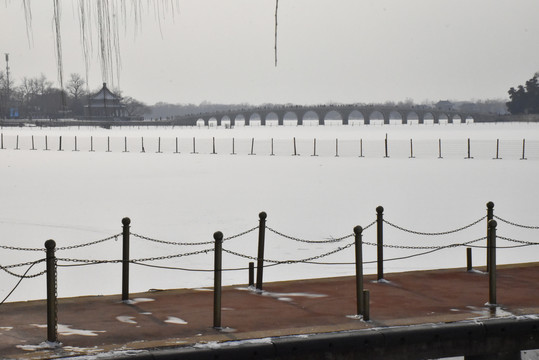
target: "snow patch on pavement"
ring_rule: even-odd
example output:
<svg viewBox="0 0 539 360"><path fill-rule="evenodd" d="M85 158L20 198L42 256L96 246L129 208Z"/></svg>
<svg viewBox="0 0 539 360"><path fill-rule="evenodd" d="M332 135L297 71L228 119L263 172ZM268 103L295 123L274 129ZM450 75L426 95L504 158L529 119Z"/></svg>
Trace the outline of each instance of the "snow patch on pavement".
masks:
<svg viewBox="0 0 539 360"><path fill-rule="evenodd" d="M103 333L107 331L102 330L92 330L72 329L71 326L73 325L68 325L58 324L57 330L59 335L68 336L74 335L85 336L98 336L98 333ZM41 328L47 328L47 325L33 324L30 325L36 327Z"/></svg>
<svg viewBox="0 0 539 360"><path fill-rule="evenodd" d="M61 347L62 344L57 342L51 342L47 341L41 343L37 345L17 345L16 347L23 350L28 351L49 350L55 349Z"/></svg>
<svg viewBox="0 0 539 360"><path fill-rule="evenodd" d="M182 319L176 317L170 316L168 316L167 320L163 321L166 323L176 324L180 325L184 325L188 324L188 322Z"/></svg>
<svg viewBox="0 0 539 360"><path fill-rule="evenodd" d="M131 299L123 301L123 303L133 305L140 303L147 302L151 302L156 300L152 298L134 298L136 299Z"/></svg>
<svg viewBox="0 0 539 360"><path fill-rule="evenodd" d="M129 316L117 316L116 319L121 322L131 324L137 324L137 321L133 320L135 319L135 317Z"/></svg>
<svg viewBox="0 0 539 360"><path fill-rule="evenodd" d="M319 298L323 297L327 297L327 295L323 294L298 293L283 293L271 292L263 290L259 290L252 287L243 288L236 288L237 290L246 291L250 291L250 292L274 298L280 301L291 302L293 297Z"/></svg>

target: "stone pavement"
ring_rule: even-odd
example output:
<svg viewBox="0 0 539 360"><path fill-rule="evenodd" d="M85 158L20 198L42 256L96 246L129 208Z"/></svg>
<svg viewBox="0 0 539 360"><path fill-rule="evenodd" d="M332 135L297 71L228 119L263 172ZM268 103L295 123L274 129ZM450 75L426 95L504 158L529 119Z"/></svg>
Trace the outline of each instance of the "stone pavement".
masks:
<svg viewBox="0 0 539 360"><path fill-rule="evenodd" d="M0 306L0 359L46 359L119 350L175 347L201 343L342 331L346 330L430 323L445 323L471 319L539 314L539 263L498 266L497 277L497 299L500 306L493 310L485 306L488 301L488 275L479 271L467 272L463 269L453 269L386 274L386 282L376 282L374 275L365 276L364 288L370 290L370 321L366 322L356 317L355 277L347 277L293 281L264 284L264 292L257 292L244 286L231 286L222 288L222 329L213 329L213 289L183 289L131 294L129 303L123 303L119 295L59 299L58 309L59 337L62 346L55 349L42 349L47 336L46 323L46 301L7 303Z"/></svg>

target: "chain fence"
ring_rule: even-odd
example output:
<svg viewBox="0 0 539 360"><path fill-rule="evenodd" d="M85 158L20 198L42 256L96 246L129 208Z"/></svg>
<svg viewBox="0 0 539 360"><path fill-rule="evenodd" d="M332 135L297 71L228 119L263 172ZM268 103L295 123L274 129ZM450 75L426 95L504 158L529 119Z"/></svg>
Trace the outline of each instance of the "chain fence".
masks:
<svg viewBox="0 0 539 360"><path fill-rule="evenodd" d="M67 257L55 257L57 267L77 267L104 264L115 264L127 262L134 265L160 269L174 270L194 272L213 272L213 269L181 267L168 264L155 264L155 262L184 258L199 255L204 255L215 252L215 248L210 247L199 250L158 256L130 259L83 259ZM332 255L340 253L355 245L355 240L319 254L299 259L282 259L260 258L229 249L222 248L223 253L257 262L262 261L262 267L296 264L335 265L354 265L354 262L341 262L319 261ZM465 247L484 249L488 247L476 243L486 240L486 237L480 237L472 240L441 245L417 245L378 243L364 241L360 242L367 246L381 246L385 248L405 250L415 250L420 252L401 256L383 259L384 262L396 261L418 257L446 249ZM34 278L46 274L46 270L28 275L29 271L36 265L47 259L38 260L9 265L0 265L0 270L20 280L10 294L17 288L22 280ZM453 234L467 230L485 220L488 216L483 216L469 224L452 230L439 232L426 232L414 230L393 223L382 218L382 222L398 230L415 235L436 237ZM349 239L354 239L354 234L345 235L337 238L328 238L320 240L310 240L286 234L271 227L263 226L271 233L284 239L307 244L337 244ZM214 240L197 242L176 242L157 239L128 231L127 235L146 241L175 246L195 246L216 244ZM125 236L126 232L116 234L97 240L84 243L56 248L55 251L67 251L92 246L113 240L117 241L119 237ZM498 235L498 239L514 244L504 246L496 245L497 249L511 249L539 245L538 241L526 241ZM243 237L261 228L256 226L231 236L224 238L223 242ZM18 247L1 245L0 249L16 251L45 251L41 248ZM538 226L523 225L494 216L494 218L504 223L524 229L539 229ZM221 271L241 271L250 270L250 267L221 268ZM22 275L11 270L27 266L26 272ZM379 221L375 220L362 229L368 230ZM364 261L363 264L377 263L378 259L371 261Z"/></svg>

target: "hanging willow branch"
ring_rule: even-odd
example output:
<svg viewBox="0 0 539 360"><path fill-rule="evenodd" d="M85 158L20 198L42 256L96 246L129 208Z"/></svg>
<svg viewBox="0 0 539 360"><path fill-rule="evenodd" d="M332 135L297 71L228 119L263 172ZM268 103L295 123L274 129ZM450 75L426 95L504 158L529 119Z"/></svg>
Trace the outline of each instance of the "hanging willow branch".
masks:
<svg viewBox="0 0 539 360"><path fill-rule="evenodd" d="M136 34L141 19L140 14L144 10L155 13L155 18L161 28L161 21L168 16L174 16L174 12L179 10L179 0L82 0L78 0L78 8L79 26L82 49L86 72L86 79L88 79L90 59L93 52L94 37L98 45L97 49L100 62L103 81L114 80L115 74L118 79L118 74L121 67L121 57L119 32L122 24L127 27L128 19L134 19L134 28ZM62 0L53 0L53 22L55 46L55 53L57 62L58 80L63 90L63 70L62 47L61 16ZM29 0L22 0L26 23L27 35L29 43L33 43L31 27L32 14Z"/></svg>
<svg viewBox="0 0 539 360"><path fill-rule="evenodd" d="M275 41L274 45L275 63L275 67L277 67L277 36L278 18L278 0L276 0L275 15Z"/></svg>
<svg viewBox="0 0 539 360"><path fill-rule="evenodd" d="M153 13L161 31L161 22L168 16L173 16L179 9L179 0L78 0L79 28L86 73L86 79L88 79L91 55L94 51L94 40L97 45L98 57L99 57L103 81L119 80L118 74L121 67L121 56L119 31L122 24L127 28L128 19L132 19L135 35L139 29L141 21L140 13L145 10ZM58 80L63 90L63 70L61 24L61 6L62 0L52 0L54 9L53 20L55 39L55 45L58 75ZM32 15L29 0L22 0L24 9L29 42L31 42L31 23ZM278 0L275 1L275 41L274 45L275 67L277 64Z"/></svg>

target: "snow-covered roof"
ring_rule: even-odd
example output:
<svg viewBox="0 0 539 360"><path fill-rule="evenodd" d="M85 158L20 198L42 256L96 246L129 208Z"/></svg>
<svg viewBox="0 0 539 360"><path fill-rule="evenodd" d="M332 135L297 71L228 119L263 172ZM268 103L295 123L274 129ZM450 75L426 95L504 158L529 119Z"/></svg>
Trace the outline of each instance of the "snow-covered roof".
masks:
<svg viewBox="0 0 539 360"><path fill-rule="evenodd" d="M103 86L101 90L94 95L92 96L91 100L99 100L103 101L104 100L119 100L119 97L117 96L113 93L107 88L106 83L103 83Z"/></svg>

